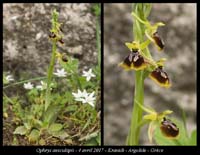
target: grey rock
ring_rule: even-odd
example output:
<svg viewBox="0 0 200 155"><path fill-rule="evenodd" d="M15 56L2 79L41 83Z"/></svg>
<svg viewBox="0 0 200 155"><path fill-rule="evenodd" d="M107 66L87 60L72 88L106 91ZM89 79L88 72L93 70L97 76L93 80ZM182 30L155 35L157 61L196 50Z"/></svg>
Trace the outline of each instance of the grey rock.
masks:
<svg viewBox="0 0 200 155"><path fill-rule="evenodd" d="M97 64L96 32L96 19L95 15L91 11L91 4L87 3L75 3L71 4L61 3L49 3L44 4L34 3L21 3L17 4L13 4L3 4L3 67L4 71L11 71L12 74L15 75L16 80L20 79L23 73L27 75L26 79L27 78L41 76L46 74L47 68L50 61L51 55L51 51L52 45L48 38L49 32L51 28L51 13L53 9L57 9L59 13L59 21L63 24L64 38L65 46L58 45L58 50L61 52L67 52L70 56L74 56L74 54L78 54L82 56L79 60L80 60L80 71L85 66L91 67Z"/></svg>

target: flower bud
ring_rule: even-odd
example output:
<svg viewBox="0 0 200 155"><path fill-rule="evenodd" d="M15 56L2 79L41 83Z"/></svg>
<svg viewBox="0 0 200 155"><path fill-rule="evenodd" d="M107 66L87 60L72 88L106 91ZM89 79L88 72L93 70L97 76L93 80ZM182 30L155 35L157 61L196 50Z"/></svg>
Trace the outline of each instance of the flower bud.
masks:
<svg viewBox="0 0 200 155"><path fill-rule="evenodd" d="M158 50L163 50L164 48L164 43L158 35L158 34L159 33L155 32L152 37L154 41L154 42L158 48Z"/></svg>

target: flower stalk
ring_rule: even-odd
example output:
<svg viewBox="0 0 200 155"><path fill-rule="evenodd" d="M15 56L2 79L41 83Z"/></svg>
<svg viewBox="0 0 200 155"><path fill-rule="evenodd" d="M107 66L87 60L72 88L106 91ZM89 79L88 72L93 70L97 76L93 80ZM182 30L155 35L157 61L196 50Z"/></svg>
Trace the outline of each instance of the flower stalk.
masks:
<svg viewBox="0 0 200 155"><path fill-rule="evenodd" d="M133 109L131 121L131 124L128 136L127 137L126 144L129 145L139 145L140 129L140 124L142 120L142 116L143 110L136 104L136 100L141 105L143 105L144 101L144 70L137 70L139 71L135 71L135 86L133 102ZM141 19L145 21L149 14L151 9L151 5L149 4L137 3L133 5L132 11ZM134 18L133 32L134 40L139 43L144 42L144 40L145 28L143 24L136 19ZM151 57L150 53L147 46L144 50L143 48L143 52L145 55L146 56L151 58Z"/></svg>
<svg viewBox="0 0 200 155"><path fill-rule="evenodd" d="M54 67L55 62L56 58L56 54L57 46L56 47L57 40L52 40L52 54L50 64L48 69L47 80L47 86L45 100L45 111L46 111L50 103L50 84L52 79ZM52 31L56 30L57 28L58 13L55 9L53 12L52 27Z"/></svg>

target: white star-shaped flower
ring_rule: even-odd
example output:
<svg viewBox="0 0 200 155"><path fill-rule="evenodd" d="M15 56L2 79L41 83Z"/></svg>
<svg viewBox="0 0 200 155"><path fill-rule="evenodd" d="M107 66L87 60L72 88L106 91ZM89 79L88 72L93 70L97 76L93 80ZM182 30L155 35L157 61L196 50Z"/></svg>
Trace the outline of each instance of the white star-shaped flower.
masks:
<svg viewBox="0 0 200 155"><path fill-rule="evenodd" d="M7 74L6 79L8 82L13 81L15 80L13 79L12 75L8 75Z"/></svg>
<svg viewBox="0 0 200 155"><path fill-rule="evenodd" d="M47 83L46 83L42 81L40 81L41 85L37 85L36 88L42 90L43 90L47 88Z"/></svg>
<svg viewBox="0 0 200 155"><path fill-rule="evenodd" d="M58 70L60 69L55 70L58 72L52 73L55 75L59 77L66 77L66 73L67 74L64 69Z"/></svg>
<svg viewBox="0 0 200 155"><path fill-rule="evenodd" d="M82 93L78 88L78 93L72 93L72 94L75 98L76 101L83 101L83 98L87 96L88 95L85 89L84 90Z"/></svg>
<svg viewBox="0 0 200 155"><path fill-rule="evenodd" d="M84 88L84 90L82 93L79 89L78 92L79 93L72 93L72 94L75 98L76 101L79 101L83 103L83 104L87 103L94 107L95 106L94 103L95 99L94 94L96 92L88 93L87 92Z"/></svg>
<svg viewBox="0 0 200 155"><path fill-rule="evenodd" d="M83 103L87 103L91 105L92 107L96 106L94 104L95 99L94 94L96 92L91 92L93 93L88 94L82 102Z"/></svg>
<svg viewBox="0 0 200 155"><path fill-rule="evenodd" d="M83 71L83 75L82 76L86 77L87 82L88 81L93 77L95 77L95 74L92 73L92 69L87 70L89 71Z"/></svg>
<svg viewBox="0 0 200 155"><path fill-rule="evenodd" d="M24 83L24 88L27 89L33 89L33 83L32 85L29 81L28 83Z"/></svg>

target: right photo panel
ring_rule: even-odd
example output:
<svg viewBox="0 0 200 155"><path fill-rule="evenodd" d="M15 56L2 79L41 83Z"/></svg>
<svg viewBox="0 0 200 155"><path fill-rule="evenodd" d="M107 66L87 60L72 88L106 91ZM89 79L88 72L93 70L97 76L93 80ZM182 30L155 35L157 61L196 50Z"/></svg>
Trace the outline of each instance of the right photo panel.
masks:
<svg viewBox="0 0 200 155"><path fill-rule="evenodd" d="M197 145L196 138L196 115L196 96L196 58L197 60L196 41L197 7L195 3L115 3L108 3L104 5L104 145L120 146L149 145L191 146Z"/></svg>

